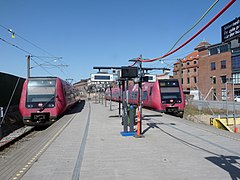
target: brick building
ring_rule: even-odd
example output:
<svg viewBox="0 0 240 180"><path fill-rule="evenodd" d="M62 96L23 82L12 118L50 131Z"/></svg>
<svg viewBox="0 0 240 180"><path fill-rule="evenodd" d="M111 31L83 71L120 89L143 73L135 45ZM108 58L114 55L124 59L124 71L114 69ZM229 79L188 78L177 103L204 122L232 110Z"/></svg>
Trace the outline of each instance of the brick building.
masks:
<svg viewBox="0 0 240 180"><path fill-rule="evenodd" d="M185 92L198 89L198 71L199 67L198 63L199 57L198 51L195 51L191 53L184 58L182 59L180 59L176 62L174 64L173 74L174 78L180 79L179 80L182 85L183 89Z"/></svg>
<svg viewBox="0 0 240 180"><path fill-rule="evenodd" d="M88 79L82 79L82 80L74 84L74 86L78 91L80 95L80 97L87 97L87 90L88 82L87 84Z"/></svg>
<svg viewBox="0 0 240 180"><path fill-rule="evenodd" d="M231 77L232 76L231 59L231 52L230 45L228 44L217 44L203 48L196 48L199 52L200 56L199 63L199 90L201 93L202 99L213 100L226 100L226 90L227 88L230 94L228 95L232 98L232 87L229 86L232 84L227 84L227 78ZM231 88L231 91L229 91L229 88Z"/></svg>
<svg viewBox="0 0 240 180"><path fill-rule="evenodd" d="M222 29L222 42L217 44L211 45L207 42L203 41L196 47L192 53L174 63L173 75L182 83L183 89L186 92L197 92L200 99L213 100L233 100L234 96L240 96L240 30L240 17L237 18L221 27Z"/></svg>

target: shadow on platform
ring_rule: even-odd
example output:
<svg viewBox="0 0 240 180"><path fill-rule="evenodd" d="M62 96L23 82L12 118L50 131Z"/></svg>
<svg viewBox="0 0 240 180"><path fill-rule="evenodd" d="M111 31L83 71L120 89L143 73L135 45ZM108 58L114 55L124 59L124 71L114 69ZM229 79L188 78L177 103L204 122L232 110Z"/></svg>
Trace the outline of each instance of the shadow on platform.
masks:
<svg viewBox="0 0 240 180"><path fill-rule="evenodd" d="M85 104L85 100L81 100L81 101L73 106L72 109L71 109L66 113L67 115L72 114L78 113L82 111L84 108Z"/></svg>
<svg viewBox="0 0 240 180"><path fill-rule="evenodd" d="M145 121L150 120L151 120L152 117L161 117L163 116L159 114L157 115L143 115L143 119L141 120L147 120Z"/></svg>
<svg viewBox="0 0 240 180"><path fill-rule="evenodd" d="M142 134L144 134L149 130L152 128L153 130L155 128L160 129L158 125L172 125L170 126L175 125L177 124L173 123L147 123L148 128L147 126L147 128L143 130Z"/></svg>
<svg viewBox="0 0 240 180"><path fill-rule="evenodd" d="M206 157L207 160L218 166L228 172L232 179L235 180L239 179L240 177L240 157L238 156L225 156L221 155L219 156L214 156Z"/></svg>

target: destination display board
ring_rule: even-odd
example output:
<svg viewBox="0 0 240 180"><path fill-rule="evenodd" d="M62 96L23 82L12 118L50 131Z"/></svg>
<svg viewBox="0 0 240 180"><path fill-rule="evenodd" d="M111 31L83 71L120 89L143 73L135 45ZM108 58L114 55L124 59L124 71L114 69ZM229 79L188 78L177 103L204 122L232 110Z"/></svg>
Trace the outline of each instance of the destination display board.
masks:
<svg viewBox="0 0 240 180"><path fill-rule="evenodd" d="M111 81L109 82L113 81L113 74L102 74L99 73L95 74L91 74L91 81L100 81L102 82Z"/></svg>
<svg viewBox="0 0 240 180"><path fill-rule="evenodd" d="M237 18L230 22L226 24L221 27L222 38L222 42L225 42L233 40L235 38L240 37L240 17Z"/></svg>

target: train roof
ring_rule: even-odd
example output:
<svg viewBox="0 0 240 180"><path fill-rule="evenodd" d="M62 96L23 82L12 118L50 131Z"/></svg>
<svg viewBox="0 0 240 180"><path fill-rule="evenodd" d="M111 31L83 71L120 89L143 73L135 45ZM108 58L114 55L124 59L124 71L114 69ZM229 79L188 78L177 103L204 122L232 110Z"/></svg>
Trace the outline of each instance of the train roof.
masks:
<svg viewBox="0 0 240 180"><path fill-rule="evenodd" d="M30 77L26 79L29 80L51 80L60 79L61 81L65 81L61 79L61 78L53 76L47 76L45 77Z"/></svg>
<svg viewBox="0 0 240 180"><path fill-rule="evenodd" d="M27 79L48 79L52 78L50 79L54 78L58 78L59 77L51 76L41 76L43 77L39 76L37 77L30 77Z"/></svg>

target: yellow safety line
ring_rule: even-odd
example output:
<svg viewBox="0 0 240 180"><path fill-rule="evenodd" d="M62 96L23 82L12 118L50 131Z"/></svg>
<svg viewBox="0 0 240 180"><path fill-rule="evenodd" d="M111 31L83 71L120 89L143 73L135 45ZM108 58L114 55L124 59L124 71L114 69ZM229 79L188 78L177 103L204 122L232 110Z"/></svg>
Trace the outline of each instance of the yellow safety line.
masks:
<svg viewBox="0 0 240 180"><path fill-rule="evenodd" d="M62 131L68 126L71 121L75 118L76 114L59 130L48 142L47 142L39 152L35 154L36 155L32 157L31 160L28 161L26 165L24 165L24 167L19 170L13 178L13 180L16 180L23 176L30 168L36 160L38 160L43 153L57 137L58 136L59 136Z"/></svg>

